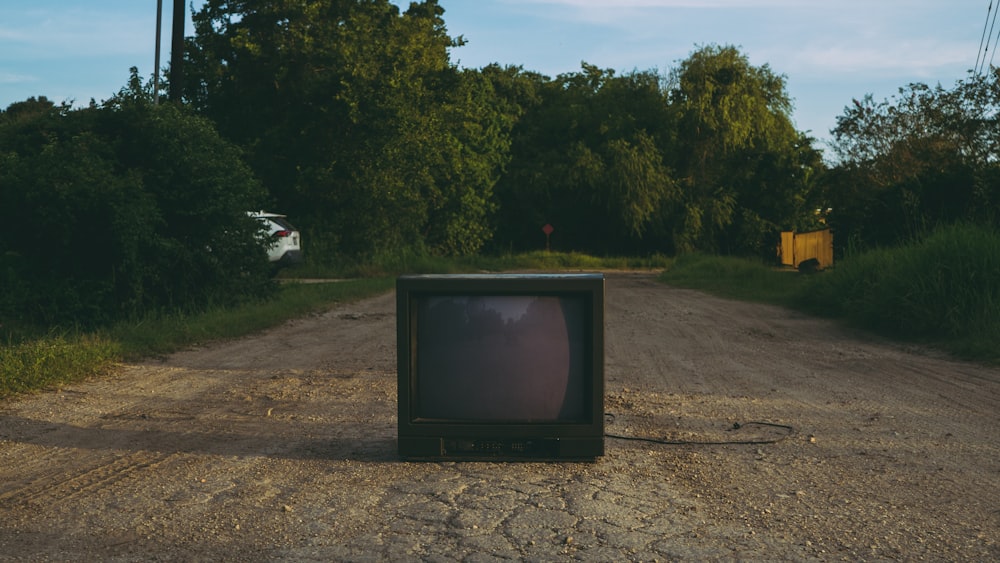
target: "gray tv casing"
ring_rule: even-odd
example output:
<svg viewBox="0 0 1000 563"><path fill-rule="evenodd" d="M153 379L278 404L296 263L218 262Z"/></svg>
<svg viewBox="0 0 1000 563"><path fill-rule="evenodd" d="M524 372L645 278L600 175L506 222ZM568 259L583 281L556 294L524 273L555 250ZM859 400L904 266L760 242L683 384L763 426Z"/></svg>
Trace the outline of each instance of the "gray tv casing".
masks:
<svg viewBox="0 0 1000 563"><path fill-rule="evenodd" d="M405 459L444 460L592 460L604 455L604 312L605 280L603 274L573 274L497 274L407 275L397 278L398 454ZM421 336L417 333L418 305L422 299L441 297L491 297L495 296L543 296L576 299L583 303L583 415L580 419L551 421L432 419L419 417L418 392L421 375L416 368Z"/></svg>

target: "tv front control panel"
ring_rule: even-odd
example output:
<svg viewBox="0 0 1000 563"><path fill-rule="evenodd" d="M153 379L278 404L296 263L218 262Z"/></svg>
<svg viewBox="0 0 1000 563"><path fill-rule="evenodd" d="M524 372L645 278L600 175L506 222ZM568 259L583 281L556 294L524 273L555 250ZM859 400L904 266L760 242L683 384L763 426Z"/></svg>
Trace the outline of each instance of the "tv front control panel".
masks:
<svg viewBox="0 0 1000 563"><path fill-rule="evenodd" d="M400 439L400 451L403 457L413 459L443 459L466 460L482 459L491 460L516 460L521 459L544 460L570 459L583 460L592 460L604 454L603 440L571 438L498 438L411 437Z"/></svg>
<svg viewBox="0 0 1000 563"><path fill-rule="evenodd" d="M553 457L559 452L559 439L472 439L443 439L442 444L442 454L459 456L468 455L480 456L517 457Z"/></svg>

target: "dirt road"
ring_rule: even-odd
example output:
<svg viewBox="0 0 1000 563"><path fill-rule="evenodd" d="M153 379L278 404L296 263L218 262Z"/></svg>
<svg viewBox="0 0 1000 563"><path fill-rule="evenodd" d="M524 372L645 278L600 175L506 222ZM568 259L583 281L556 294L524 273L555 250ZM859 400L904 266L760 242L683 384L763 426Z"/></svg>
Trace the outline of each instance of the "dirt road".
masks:
<svg viewBox="0 0 1000 563"><path fill-rule="evenodd" d="M505 559L664 560L690 559L879 560L1000 560L1000 370L951 361L867 337L778 308L723 300L658 284L647 274L609 274L607 298L607 433L686 443L672 445L607 438L607 455L595 463L404 463L395 454L395 357L393 296L385 295L294 322L254 337L197 349L122 369L117 376L0 404L0 560L288 560L292 561ZM769 442L773 444L706 445L699 442Z"/></svg>

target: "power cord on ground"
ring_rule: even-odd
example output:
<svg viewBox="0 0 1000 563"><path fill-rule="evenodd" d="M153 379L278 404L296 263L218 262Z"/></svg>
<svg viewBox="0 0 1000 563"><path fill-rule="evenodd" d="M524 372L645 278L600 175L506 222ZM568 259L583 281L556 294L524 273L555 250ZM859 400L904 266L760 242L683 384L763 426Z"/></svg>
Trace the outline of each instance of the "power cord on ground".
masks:
<svg viewBox="0 0 1000 563"><path fill-rule="evenodd" d="M740 430L749 426L778 428L786 431L785 435L772 439L734 440L713 441L709 440L704 441L694 440L673 440L636 436L628 436L616 434L606 433L605 437L619 440L644 442L665 445L695 445L704 446L727 445L761 445L774 444L782 441L795 434L794 426L762 421L750 421L742 423L737 422L733 424L733 430ZM606 418L610 418L612 424L616 416L611 413L606 413Z"/></svg>

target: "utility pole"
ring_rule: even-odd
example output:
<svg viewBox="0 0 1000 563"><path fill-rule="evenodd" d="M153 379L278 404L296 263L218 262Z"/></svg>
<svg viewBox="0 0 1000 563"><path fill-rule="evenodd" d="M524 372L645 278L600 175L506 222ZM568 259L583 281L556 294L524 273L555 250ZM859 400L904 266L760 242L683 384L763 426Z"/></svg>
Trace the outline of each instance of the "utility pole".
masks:
<svg viewBox="0 0 1000 563"><path fill-rule="evenodd" d="M170 77L170 99L173 101L180 101L183 88L183 74L182 70L183 62L184 36L185 7L184 0L173 0L173 18L171 52Z"/></svg>
<svg viewBox="0 0 1000 563"><path fill-rule="evenodd" d="M162 9L162 0L157 0L156 24L155 43L155 55L153 85L153 99L154 105L158 105L159 95L160 56L161 46Z"/></svg>

